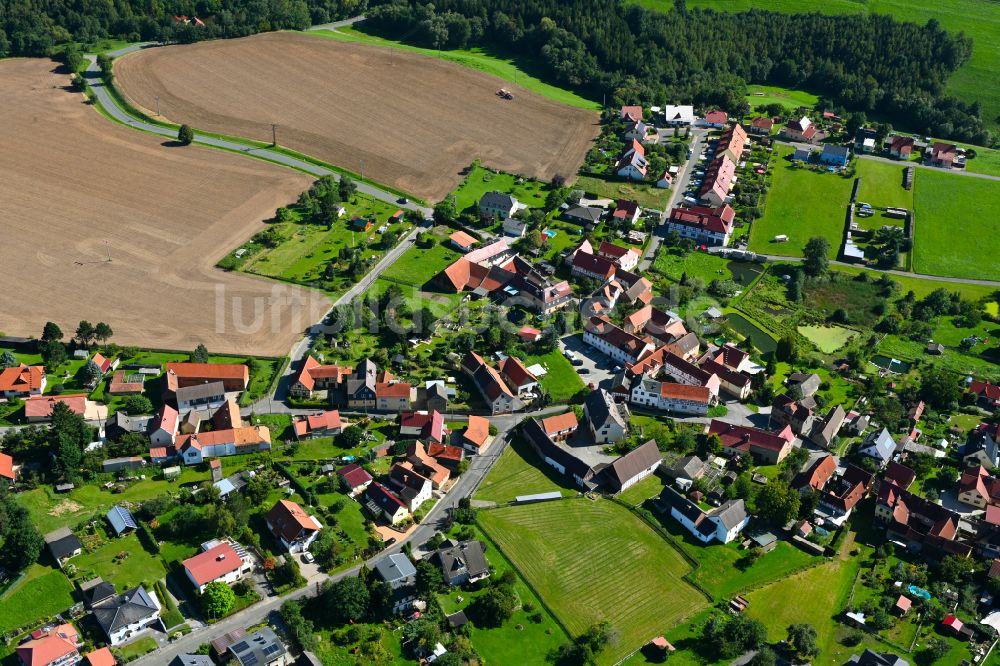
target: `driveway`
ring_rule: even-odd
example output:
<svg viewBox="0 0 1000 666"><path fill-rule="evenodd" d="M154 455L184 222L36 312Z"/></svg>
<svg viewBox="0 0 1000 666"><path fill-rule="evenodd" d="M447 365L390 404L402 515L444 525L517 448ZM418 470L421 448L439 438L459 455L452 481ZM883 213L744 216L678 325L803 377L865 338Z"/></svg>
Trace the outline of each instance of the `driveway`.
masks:
<svg viewBox="0 0 1000 666"><path fill-rule="evenodd" d="M614 375L612 369L619 364L607 356L586 344L579 333L562 338L560 342L560 349L573 351L582 362L582 365L574 366L584 384L592 383L601 388L608 388Z"/></svg>

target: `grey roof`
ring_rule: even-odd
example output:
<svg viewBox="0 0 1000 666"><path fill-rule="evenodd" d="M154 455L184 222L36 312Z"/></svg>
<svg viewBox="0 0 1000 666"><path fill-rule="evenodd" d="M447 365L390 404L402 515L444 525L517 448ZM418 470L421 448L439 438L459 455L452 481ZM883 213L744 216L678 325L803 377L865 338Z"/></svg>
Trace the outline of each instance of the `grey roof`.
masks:
<svg viewBox="0 0 1000 666"><path fill-rule="evenodd" d="M126 626L157 616L159 612L158 607L149 594L141 585L117 597L100 602L94 606L93 611L95 619L109 637L113 633Z"/></svg>
<svg viewBox="0 0 1000 666"><path fill-rule="evenodd" d="M577 457L570 451L553 442L548 436L537 419L528 419L523 425L523 433L541 457L550 459L564 468L566 473L578 477L587 483L596 472L588 463Z"/></svg>
<svg viewBox="0 0 1000 666"><path fill-rule="evenodd" d="M874 433L864 441L861 451L864 455L886 462L891 458L896 448L896 443L887 429L883 428L879 433Z"/></svg>
<svg viewBox="0 0 1000 666"><path fill-rule="evenodd" d="M81 584L81 590L85 603L89 605L94 605L113 597L118 593L114 585L99 578Z"/></svg>
<svg viewBox="0 0 1000 666"><path fill-rule="evenodd" d="M788 383L798 385L803 396L810 396L818 390L822 381L820 377L814 373L807 374L805 373L792 373L787 378Z"/></svg>
<svg viewBox="0 0 1000 666"><path fill-rule="evenodd" d="M823 150L823 154L829 155L833 155L842 157L846 157L849 153L849 148L845 146L840 146L829 144L825 144Z"/></svg>
<svg viewBox="0 0 1000 666"><path fill-rule="evenodd" d="M488 572L488 566L485 554L485 546L482 541L475 540L461 542L450 547L440 549L432 555L441 568L446 580L450 580L461 573L464 568L469 577L473 578L481 576Z"/></svg>
<svg viewBox="0 0 1000 666"><path fill-rule="evenodd" d="M610 420L618 423L624 427L627 425L616 405L612 396L605 389L597 389L589 394L585 399L584 404L587 416L597 429L599 429Z"/></svg>
<svg viewBox="0 0 1000 666"><path fill-rule="evenodd" d="M705 464L698 456L690 456L679 459L670 472L677 478L685 478L693 480L703 472Z"/></svg>
<svg viewBox="0 0 1000 666"><path fill-rule="evenodd" d="M138 528L137 522L131 512L127 509L121 506L115 506L105 515L118 536L128 529L134 530Z"/></svg>
<svg viewBox="0 0 1000 666"><path fill-rule="evenodd" d="M378 372L376 364L366 357L356 368L354 374L347 379L346 386L346 391L348 396L354 396L361 389L366 387L374 393L376 382L377 372Z"/></svg>
<svg viewBox="0 0 1000 666"><path fill-rule="evenodd" d="M69 528L62 528L45 535L44 540L53 556L58 560L69 555L78 550L82 550L82 545L80 541L72 532Z"/></svg>
<svg viewBox="0 0 1000 666"><path fill-rule="evenodd" d="M731 500L709 513L709 517L717 519L727 531L738 525L747 518L747 514L744 500L739 499L735 500Z"/></svg>
<svg viewBox="0 0 1000 666"><path fill-rule="evenodd" d="M599 208L578 205L567 210L564 214L567 217L586 220L592 222L596 222L601 219L605 212L603 209Z"/></svg>
<svg viewBox="0 0 1000 666"><path fill-rule="evenodd" d="M614 460L603 472L608 482L619 489L623 488L629 481L648 468L659 463L662 459L661 455L655 440L649 440L626 454Z"/></svg>
<svg viewBox="0 0 1000 666"><path fill-rule="evenodd" d="M852 655L851 660L847 662L848 666L910 666L907 661L891 653L878 653L866 648L860 657L856 655Z"/></svg>
<svg viewBox="0 0 1000 666"><path fill-rule="evenodd" d="M224 383L220 381L216 381L179 388L175 392L178 402L183 401L190 401L221 396L225 396L225 387Z"/></svg>
<svg viewBox="0 0 1000 666"><path fill-rule="evenodd" d="M394 553L383 558L374 564L374 569L384 581L389 583L416 576L416 570L409 558L402 554L398 553Z"/></svg>
<svg viewBox="0 0 1000 666"><path fill-rule="evenodd" d="M496 191L492 191L484 194L480 200L479 204L480 208L492 208L505 209L509 210L517 204L517 200L509 194Z"/></svg>
<svg viewBox="0 0 1000 666"><path fill-rule="evenodd" d="M271 663L276 657L287 653L287 649L270 627L265 627L229 647L229 651L233 654L236 661L242 666L253 666Z"/></svg>
<svg viewBox="0 0 1000 666"><path fill-rule="evenodd" d="M176 655L173 660L169 662L168 666L214 666L214 663L210 657L206 655L184 654Z"/></svg>
<svg viewBox="0 0 1000 666"><path fill-rule="evenodd" d="M815 443L824 446L829 446L832 441L838 434L843 424L847 414L841 405L837 405L829 411L827 415L822 422L816 424L810 437Z"/></svg>
<svg viewBox="0 0 1000 666"><path fill-rule="evenodd" d="M468 624L468 619L464 611L461 610L445 617L452 628L458 628L467 624Z"/></svg>
<svg viewBox="0 0 1000 666"><path fill-rule="evenodd" d="M666 509L675 509L683 516L696 525L703 520L705 515L701 508L680 494L670 486L664 488L659 497L660 504Z"/></svg>

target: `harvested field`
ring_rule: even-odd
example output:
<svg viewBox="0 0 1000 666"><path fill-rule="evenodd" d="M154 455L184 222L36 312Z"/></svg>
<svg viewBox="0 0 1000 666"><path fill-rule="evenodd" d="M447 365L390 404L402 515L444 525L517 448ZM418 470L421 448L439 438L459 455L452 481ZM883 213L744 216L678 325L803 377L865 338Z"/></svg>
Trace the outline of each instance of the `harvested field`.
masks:
<svg viewBox="0 0 1000 666"><path fill-rule="evenodd" d="M329 301L317 292L213 269L220 257L260 229L277 207L293 201L311 179L280 167L210 149L165 146L163 139L139 133L109 122L84 103L83 95L67 91L69 77L54 73L50 60L0 60L0 121L5 129L5 144L0 156L0 216L5 231L0 256L10 284L0 295L0 330L9 335L39 335L46 320L58 323L69 336L81 319L109 322L118 344L184 349L203 343L213 352L283 355L306 327L320 317ZM284 305L271 300L273 294L297 303Z"/></svg>
<svg viewBox="0 0 1000 666"><path fill-rule="evenodd" d="M432 201L440 200L462 180L461 171L478 158L488 167L547 180L558 174L569 177L575 174L599 129L597 113L563 105L489 75L442 60L400 50L292 33L268 33L245 38L149 49L126 56L115 62L116 84L136 107L151 110L158 95L162 114L172 122L189 124L198 129L271 142L271 123L279 123L279 144L355 172L363 170L364 176ZM502 100L494 94L501 86L514 92L514 100Z"/></svg>

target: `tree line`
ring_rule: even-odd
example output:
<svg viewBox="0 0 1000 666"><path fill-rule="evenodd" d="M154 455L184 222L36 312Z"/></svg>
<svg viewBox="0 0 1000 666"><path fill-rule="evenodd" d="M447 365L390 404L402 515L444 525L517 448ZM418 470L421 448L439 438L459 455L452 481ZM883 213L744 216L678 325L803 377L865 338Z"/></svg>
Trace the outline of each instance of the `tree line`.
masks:
<svg viewBox="0 0 1000 666"><path fill-rule="evenodd" d="M747 81L806 89L821 95L825 105L872 113L919 131L987 145L993 137L983 126L978 102L967 104L944 93L947 77L970 59L973 43L964 33L949 34L933 19L922 25L897 21L886 15L785 14L760 10L732 13L687 8L683 0L676 1L674 11L654 11L612 0L538 0L529 4L513 0L441 0L429 5L412 0L392 0L371 10L365 25L378 32L437 50L481 46L528 56L542 77L595 99L604 99L610 104L682 102L718 106L735 112L744 101Z"/></svg>
<svg viewBox="0 0 1000 666"><path fill-rule="evenodd" d="M60 45L72 42L87 44L105 38L115 38L130 41L161 41L186 43L205 39L241 37L265 31L285 29L304 29L311 25L362 14L367 6L367 0L219 0L209 3L196 3L189 0L171 0L167 2L146 2L142 0L118 0L114 2L59 0L11 0L0 5L0 57L17 56L50 56ZM203 25L174 20L181 16L200 18Z"/></svg>

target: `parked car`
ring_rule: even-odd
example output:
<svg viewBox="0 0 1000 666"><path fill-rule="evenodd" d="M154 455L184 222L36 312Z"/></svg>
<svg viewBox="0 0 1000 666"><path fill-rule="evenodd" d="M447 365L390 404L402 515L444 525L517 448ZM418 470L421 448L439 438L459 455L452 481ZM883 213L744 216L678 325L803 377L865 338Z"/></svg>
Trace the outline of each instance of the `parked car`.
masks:
<svg viewBox="0 0 1000 666"><path fill-rule="evenodd" d="M578 371L579 374L589 374L590 372L591 371L587 368L579 368Z"/></svg>
<svg viewBox="0 0 1000 666"><path fill-rule="evenodd" d="M302 561L308 564L315 562L315 557L309 552L307 551L302 554Z"/></svg>
<svg viewBox="0 0 1000 666"><path fill-rule="evenodd" d="M397 538L393 537L390 537L389 539L384 542L385 547L387 547L391 546L397 542Z"/></svg>
<svg viewBox="0 0 1000 666"><path fill-rule="evenodd" d="M401 197L397 199L397 203L402 204L407 204L409 203L408 198L404 197Z"/></svg>

